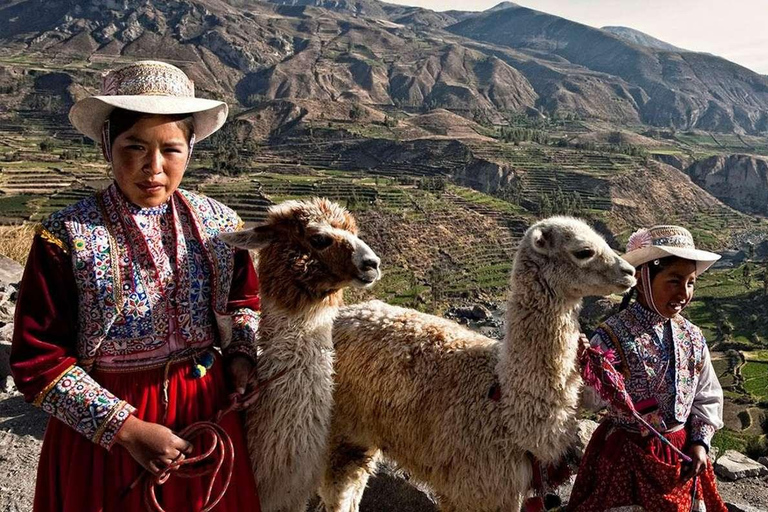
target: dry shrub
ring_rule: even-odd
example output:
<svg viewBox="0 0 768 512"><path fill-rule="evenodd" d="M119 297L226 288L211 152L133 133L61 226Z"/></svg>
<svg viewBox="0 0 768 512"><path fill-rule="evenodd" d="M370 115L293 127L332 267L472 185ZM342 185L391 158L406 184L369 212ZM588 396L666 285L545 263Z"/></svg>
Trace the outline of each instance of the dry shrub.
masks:
<svg viewBox="0 0 768 512"><path fill-rule="evenodd" d="M0 255L10 258L24 265L28 256L34 234L34 224L21 224L23 225L0 226Z"/></svg>

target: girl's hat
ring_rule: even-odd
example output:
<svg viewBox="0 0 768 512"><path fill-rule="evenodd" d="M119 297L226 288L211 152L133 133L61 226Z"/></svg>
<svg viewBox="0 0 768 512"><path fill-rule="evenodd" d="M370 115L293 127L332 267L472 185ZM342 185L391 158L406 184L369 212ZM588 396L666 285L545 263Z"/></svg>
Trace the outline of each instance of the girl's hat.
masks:
<svg viewBox="0 0 768 512"><path fill-rule="evenodd" d="M77 102L69 111L69 119L76 129L95 141L100 141L104 122L115 108L119 108L135 112L164 115L193 114L196 140L202 140L221 128L227 118L228 108L226 104L220 101L196 98L194 94L194 84L181 69L167 63L156 61L140 61L109 72L102 76L102 86L100 95L88 97Z"/></svg>
<svg viewBox="0 0 768 512"><path fill-rule="evenodd" d="M691 233L686 229L678 226L670 225L663 225L645 229L640 229L630 236L627 246L627 252L622 256L626 261L635 267L654 260L671 256L675 256L696 262L696 276L700 275L719 259L720 255L706 251L696 249Z"/></svg>

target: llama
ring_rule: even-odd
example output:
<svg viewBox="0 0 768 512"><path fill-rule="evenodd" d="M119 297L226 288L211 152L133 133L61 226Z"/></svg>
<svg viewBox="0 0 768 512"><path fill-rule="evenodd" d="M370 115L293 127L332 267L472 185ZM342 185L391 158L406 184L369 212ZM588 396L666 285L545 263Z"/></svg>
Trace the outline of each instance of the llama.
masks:
<svg viewBox="0 0 768 512"><path fill-rule="evenodd" d="M246 413L246 433L263 512L303 512L309 499L314 495L323 473L332 406L334 353L331 337L333 321L342 302L343 287L369 287L380 277L378 257L357 235L355 219L343 208L324 199L314 199L307 201L288 201L270 208L266 222L253 229L221 236L224 241L240 248L257 249L262 313L258 336L259 355L258 376L261 381L285 373L272 380Z"/></svg>
<svg viewBox="0 0 768 512"><path fill-rule="evenodd" d="M494 341L442 318L373 301L343 308L336 320L333 333L337 359L335 405L331 430L329 462L319 493L328 512L356 512L367 481L383 455L433 489L443 511L519 511L533 474L527 451L544 463L553 463L564 454L576 430L576 417L581 381L576 361L579 334L578 317L582 297L622 292L635 285L634 268L616 255L599 234L577 219L556 216L533 225L521 240L511 275L504 342Z"/></svg>

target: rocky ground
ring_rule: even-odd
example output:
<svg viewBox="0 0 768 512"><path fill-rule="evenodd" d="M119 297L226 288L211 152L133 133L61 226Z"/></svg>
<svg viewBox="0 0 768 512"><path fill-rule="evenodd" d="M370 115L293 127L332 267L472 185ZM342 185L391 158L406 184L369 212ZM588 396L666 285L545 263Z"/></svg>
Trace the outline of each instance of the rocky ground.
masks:
<svg viewBox="0 0 768 512"><path fill-rule="evenodd" d="M22 268L10 260L0 257L0 512L23 512L31 510L37 462L47 421L46 415L26 402L17 390L9 373L8 363L16 287L21 277ZM361 508L362 512L438 512L426 489L408 482L407 475L390 466L383 466L378 476L371 481L365 494ZM747 512L768 511L768 473L768 469L752 461L752 474L760 473L764 475L741 478L735 481L720 480L718 485L723 498L728 502L730 510ZM488 304L449 311L448 315L491 336L499 336L500 313ZM570 493L570 484L558 489L559 498L566 502ZM742 471L744 467L737 464L721 468L721 473ZM739 454L725 453L732 458L738 458ZM584 434L582 444L588 439L589 434ZM717 462L724 465L725 455Z"/></svg>
<svg viewBox="0 0 768 512"><path fill-rule="evenodd" d="M47 419L45 414L25 403L21 395L12 388L0 391L0 512L31 512L37 462ZM437 508L424 490L410 484L403 475L390 467L382 467L379 475L370 482L361 507L361 512L437 512ZM750 477L731 482L720 479L718 487L730 510L748 512L768 511L768 477ZM557 491L562 500L567 500L571 486L567 484Z"/></svg>

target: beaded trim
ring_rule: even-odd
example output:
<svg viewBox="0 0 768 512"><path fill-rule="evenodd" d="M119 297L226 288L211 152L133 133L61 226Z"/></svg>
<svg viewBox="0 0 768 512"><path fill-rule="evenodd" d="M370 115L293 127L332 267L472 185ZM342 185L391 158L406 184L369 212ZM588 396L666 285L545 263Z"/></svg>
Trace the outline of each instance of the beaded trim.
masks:
<svg viewBox="0 0 768 512"><path fill-rule="evenodd" d="M107 193L108 189L96 196L97 202L101 212L102 218L105 220L104 225L106 228L110 252L117 257L113 258L116 263L110 266L114 284L113 288L115 297L115 308L118 315L120 314L124 305L124 301L123 286L120 265L119 263L122 257L119 244L117 244L113 231L113 227L109 221L110 217L107 212L106 206L104 202L104 197Z"/></svg>
<svg viewBox="0 0 768 512"><path fill-rule="evenodd" d="M47 395L65 375L71 371L76 365L74 364L64 370L38 393L32 402L34 406L40 407Z"/></svg>
<svg viewBox="0 0 768 512"><path fill-rule="evenodd" d="M101 94L106 96L121 95L147 95L183 97L194 97L194 84L179 68L165 63L154 61L143 61L107 73L102 76L102 87Z"/></svg>

